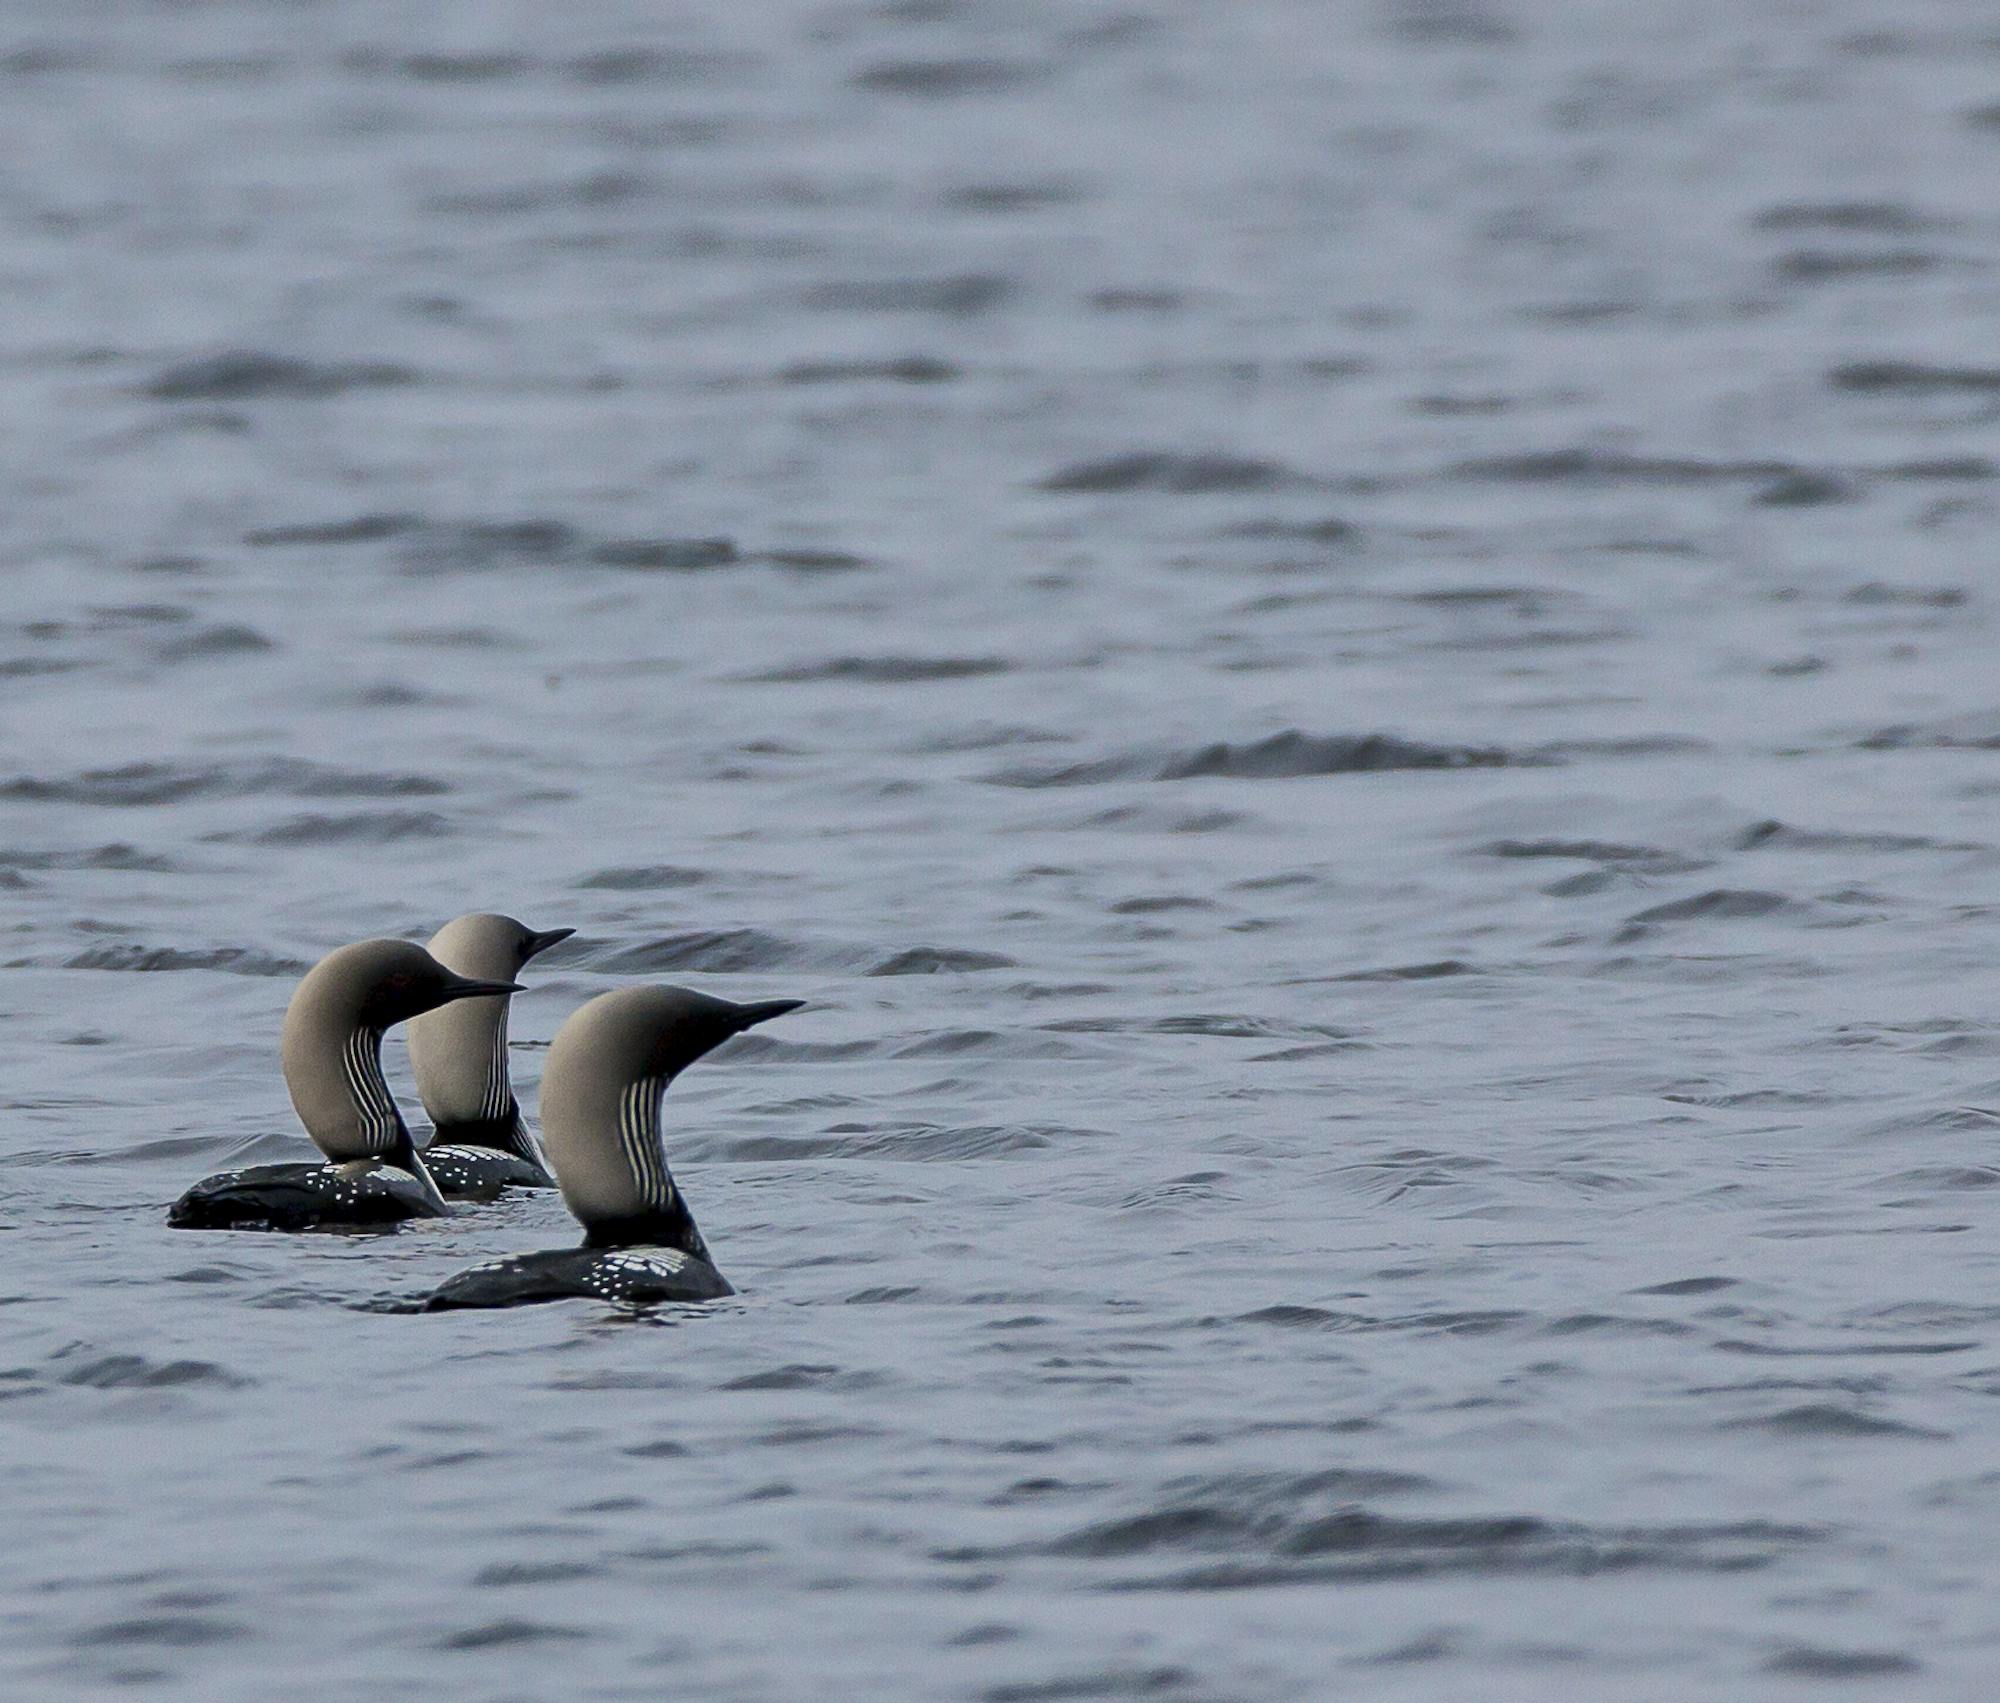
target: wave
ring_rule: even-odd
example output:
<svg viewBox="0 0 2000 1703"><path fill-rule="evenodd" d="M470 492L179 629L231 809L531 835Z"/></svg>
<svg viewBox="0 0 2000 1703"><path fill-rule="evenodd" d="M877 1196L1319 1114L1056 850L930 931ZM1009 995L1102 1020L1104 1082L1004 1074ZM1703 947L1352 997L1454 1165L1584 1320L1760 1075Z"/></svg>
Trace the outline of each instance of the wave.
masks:
<svg viewBox="0 0 2000 1703"><path fill-rule="evenodd" d="M195 359L163 370L143 387L146 395L162 401L233 401L272 398L309 399L333 396L349 390L414 384L420 375L405 365L382 362L327 363L259 351L237 350Z"/></svg>
<svg viewBox="0 0 2000 1703"><path fill-rule="evenodd" d="M578 888L620 891L649 891L697 885L712 878L708 872L683 866L666 865L612 867L598 871L574 883Z"/></svg>
<svg viewBox="0 0 2000 1703"><path fill-rule="evenodd" d="M1013 295L1016 288L1010 279L991 274L962 274L931 278L917 277L823 282L806 287L800 298L803 306L820 311L868 313L921 313L957 317L973 317L994 310Z"/></svg>
<svg viewBox="0 0 2000 1703"><path fill-rule="evenodd" d="M1624 452L1573 447L1473 459L1456 463L1450 471L1456 477L1515 483L1635 483L1678 486L1773 479L1797 474L1802 470L1790 462L1760 459L1714 460L1686 457L1637 455Z"/></svg>
<svg viewBox="0 0 2000 1703"><path fill-rule="evenodd" d="M137 1354L121 1353L99 1356L63 1368L55 1373L56 1381L74 1387L102 1389L163 1389L196 1385L214 1388L243 1388L252 1381L209 1361L186 1359L159 1361ZM70 1351L55 1356L60 1363Z"/></svg>
<svg viewBox="0 0 2000 1703"><path fill-rule="evenodd" d="M1777 849L1811 851L1868 852L1944 851L1965 852L1989 849L1982 842L1942 840L1918 834L1811 829L1799 828L1775 819L1765 819L1745 829L1734 842L1737 850Z"/></svg>
<svg viewBox="0 0 2000 1703"><path fill-rule="evenodd" d="M1881 728L1855 741L1855 749L1875 751L1918 749L1956 750L2000 750L2000 712L1985 711L1923 723L1902 723Z"/></svg>
<svg viewBox="0 0 2000 1703"><path fill-rule="evenodd" d="M206 836L212 840L277 847L362 844L448 837L456 831L452 820L436 812L383 810L332 815L317 813L300 814L263 828Z"/></svg>
<svg viewBox="0 0 2000 1703"><path fill-rule="evenodd" d="M420 517L405 513L370 512L339 520L297 523L254 529L244 534L244 543L254 547L274 547L304 545L334 545L375 542L412 532L423 526Z"/></svg>
<svg viewBox="0 0 2000 1703"><path fill-rule="evenodd" d="M1627 867L1648 874L1685 872L1707 866L1703 861L1659 847L1585 839L1545 839L1537 840L1497 840L1475 848L1482 855L1505 858L1574 860Z"/></svg>
<svg viewBox="0 0 2000 1703"><path fill-rule="evenodd" d="M930 1161L993 1158L1047 1149L1060 1144L1101 1137L1101 1133L1058 1126L945 1126L915 1123L904 1125L844 1125L812 1137L757 1136L726 1141L703 1153L690 1146L697 1156L738 1160L863 1159L902 1161Z"/></svg>
<svg viewBox="0 0 2000 1703"><path fill-rule="evenodd" d="M1008 671L1013 665L997 657L846 656L817 662L802 663L738 677L751 683L800 683L824 681L847 681L875 684L943 681L983 677Z"/></svg>
<svg viewBox="0 0 2000 1703"><path fill-rule="evenodd" d="M238 622L206 627L178 636L159 645L154 653L161 661L172 663L268 653L278 648L275 642L253 628Z"/></svg>
<svg viewBox="0 0 2000 1703"><path fill-rule="evenodd" d="M1038 482L1037 489L1058 494L1114 494L1146 491L1174 495L1198 495L1280 490L1311 483L1302 473L1274 461L1232 455L1143 451L1076 463L1051 473Z"/></svg>
<svg viewBox="0 0 2000 1703"><path fill-rule="evenodd" d="M1762 1521L1606 1525L1509 1512L1425 1515L1386 1512L1368 1503L1439 1493L1442 1487L1423 1476L1387 1469L1345 1467L1300 1474L1235 1474L1180 1479L1161 1485L1152 1504L1125 1515L1090 1522L1038 1543L951 1552L950 1559L974 1561L1024 1554L1136 1565L1136 1570L1105 1580L1107 1588L1225 1589L1310 1580L1382 1580L1466 1577L1592 1576L1616 1571L1739 1572L1767 1566L1825 1535L1819 1528ZM1185 1566L1188 1557L1207 1557L1204 1565Z"/></svg>
<svg viewBox="0 0 2000 1703"><path fill-rule="evenodd" d="M1730 920L1765 916L1804 908L1797 901L1779 893L1752 889L1716 889L1654 906L1633 914L1626 921L1634 926L1683 921Z"/></svg>
<svg viewBox="0 0 2000 1703"><path fill-rule="evenodd" d="M93 947L64 961L64 968L141 973L192 970L214 970L250 976L283 977L303 975L310 965L303 961L244 947L185 949L110 944Z"/></svg>
<svg viewBox="0 0 2000 1703"><path fill-rule="evenodd" d="M1554 760L1488 746L1440 745L1385 735L1315 735L1291 729L1259 740L1240 743L1218 742L1186 751L1135 752L1081 763L1015 768L985 777L995 784L1028 787L1083 785L1119 780L1173 780L1198 778L1282 779L1378 772L1532 766Z"/></svg>
<svg viewBox="0 0 2000 1703"><path fill-rule="evenodd" d="M173 762L140 762L57 777L21 776L0 783L0 798L36 802L77 803L110 806L153 806L199 797L276 795L306 798L393 798L442 795L452 790L446 783L420 774L350 770L300 759L276 758L229 764L196 764Z"/></svg>
<svg viewBox="0 0 2000 1703"><path fill-rule="evenodd" d="M721 535L669 536L594 536L564 520L551 517L450 521L404 512L368 511L348 517L272 524L244 532L245 544L266 549L388 545L404 568L417 573L489 570L525 565L608 568L629 572L697 572L760 565L798 573L846 572L875 566L868 557L835 549L808 547L747 550L735 538Z"/></svg>
<svg viewBox="0 0 2000 1703"><path fill-rule="evenodd" d="M781 370L777 376L781 384L796 386L866 382L887 382L917 384L940 384L954 381L962 376L962 369L949 362L925 355L868 360L827 360L796 363Z"/></svg>
<svg viewBox="0 0 2000 1703"><path fill-rule="evenodd" d="M931 947L915 947L900 951L872 966L866 973L874 977L976 972L1017 966L1017 961L1002 954L975 950Z"/></svg>
<svg viewBox="0 0 2000 1703"><path fill-rule="evenodd" d="M613 974L645 974L663 971L695 970L716 973L747 973L772 969L852 967L863 954L861 949L804 941L748 927L674 934L619 949L584 963L585 968Z"/></svg>
<svg viewBox="0 0 2000 1703"><path fill-rule="evenodd" d="M1940 365L1909 360L1879 359L1844 363L1830 370L1827 381L1834 389L1858 394L1930 395L1944 393L1966 393L1988 395L2000 391L2000 368Z"/></svg>
<svg viewBox="0 0 2000 1703"><path fill-rule="evenodd" d="M100 846L74 851L33 853L0 850L0 869L40 869L63 868L115 870L152 873L172 873L184 867L171 859L159 854L143 852L126 842L112 842Z"/></svg>
<svg viewBox="0 0 2000 1703"><path fill-rule="evenodd" d="M588 559L601 565L640 570L694 571L735 565L742 559L734 540L720 536L687 538L629 538L608 540L591 547Z"/></svg>
<svg viewBox="0 0 2000 1703"><path fill-rule="evenodd" d="M1946 1437L1948 1433L1877 1417L1853 1407L1824 1402L1801 1404L1758 1417L1729 1422L1726 1428L1766 1430L1789 1436L1811 1438L1899 1438L1935 1440Z"/></svg>
<svg viewBox="0 0 2000 1703"><path fill-rule="evenodd" d="M891 60L856 71L851 79L854 86L868 91L918 97L943 98L1008 91L1052 76L1051 66L1008 59L965 57L918 60Z"/></svg>

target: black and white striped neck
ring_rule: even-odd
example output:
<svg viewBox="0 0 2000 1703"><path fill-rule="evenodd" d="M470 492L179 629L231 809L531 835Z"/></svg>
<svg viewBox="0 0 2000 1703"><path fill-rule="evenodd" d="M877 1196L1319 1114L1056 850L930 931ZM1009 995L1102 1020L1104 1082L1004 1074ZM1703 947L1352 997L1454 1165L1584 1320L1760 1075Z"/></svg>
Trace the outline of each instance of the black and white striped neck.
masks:
<svg viewBox="0 0 2000 1703"><path fill-rule="evenodd" d="M368 1157L379 1157L410 1148L409 1134L383 1074L380 1053L384 1030L359 1026L348 1033L342 1052L342 1069L355 1111L362 1144Z"/></svg>
<svg viewBox="0 0 2000 1703"><path fill-rule="evenodd" d="M660 1116L667 1078L647 1077L632 1081L622 1091L618 1105L617 1128L620 1150L644 1208L651 1211L667 1211L677 1195L663 1151Z"/></svg>
<svg viewBox="0 0 2000 1703"><path fill-rule="evenodd" d="M676 1248L706 1261L709 1254L666 1161L661 1130L662 1101L671 1076L661 1075L637 1079L626 1086L618 1099L617 1140L640 1203L639 1211L614 1218L598 1218L586 1224L585 1248L644 1246Z"/></svg>
<svg viewBox="0 0 2000 1703"><path fill-rule="evenodd" d="M518 1121L518 1108L511 1086L507 1053L508 1043L508 1015L511 1000L495 1001L499 1008L490 1050L485 1062L481 1108L484 1122L495 1122L511 1116Z"/></svg>

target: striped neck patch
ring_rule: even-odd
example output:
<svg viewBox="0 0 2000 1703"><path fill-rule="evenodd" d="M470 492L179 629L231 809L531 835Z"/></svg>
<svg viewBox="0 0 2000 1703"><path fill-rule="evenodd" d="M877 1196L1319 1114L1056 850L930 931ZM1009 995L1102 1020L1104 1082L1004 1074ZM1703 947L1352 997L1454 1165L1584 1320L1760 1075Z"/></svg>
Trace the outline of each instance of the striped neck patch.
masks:
<svg viewBox="0 0 2000 1703"><path fill-rule="evenodd" d="M660 1126L660 1111L668 1078L658 1076L639 1079L626 1087L620 1097L618 1117L619 1140L632 1182L644 1207L656 1211L667 1211L675 1201L674 1185L664 1155Z"/></svg>
<svg viewBox="0 0 2000 1703"><path fill-rule="evenodd" d="M349 1034L342 1053L343 1071L355 1109L364 1152L371 1157L385 1154L407 1142L407 1133L381 1068L380 1051L384 1030L358 1027Z"/></svg>

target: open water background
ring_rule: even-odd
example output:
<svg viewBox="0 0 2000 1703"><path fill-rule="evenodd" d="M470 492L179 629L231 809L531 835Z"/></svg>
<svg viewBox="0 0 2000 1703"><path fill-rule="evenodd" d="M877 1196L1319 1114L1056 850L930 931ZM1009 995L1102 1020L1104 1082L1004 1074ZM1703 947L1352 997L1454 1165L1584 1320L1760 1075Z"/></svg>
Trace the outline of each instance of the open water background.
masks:
<svg viewBox="0 0 2000 1703"><path fill-rule="evenodd" d="M1994 630L2000 405L2000 22L1964 3L1171 0L505 6L10 0L0 18L0 1037L0 1682L11 1696L1048 1700L1990 1698L2000 1668L2000 725ZM631 1321L580 1305L433 1319L385 1310L475 1259L573 1239L556 1201L524 1198L379 1240L168 1233L165 1202L232 1159L300 1155L275 1056L291 980L326 948L482 906L578 930L515 1004L517 1086L568 1009L637 975L812 1006L695 1068L670 1094L671 1153L738 1301Z"/></svg>

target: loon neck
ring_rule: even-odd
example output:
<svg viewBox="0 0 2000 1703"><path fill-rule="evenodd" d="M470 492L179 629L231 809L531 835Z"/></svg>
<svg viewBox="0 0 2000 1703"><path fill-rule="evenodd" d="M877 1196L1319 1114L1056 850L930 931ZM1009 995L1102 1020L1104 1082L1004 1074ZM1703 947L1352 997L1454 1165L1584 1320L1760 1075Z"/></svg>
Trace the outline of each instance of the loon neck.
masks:
<svg viewBox="0 0 2000 1703"><path fill-rule="evenodd" d="M483 1078L484 1094L481 1110L486 1113L486 1121L496 1121L510 1117L519 1122L518 1104L511 1086L508 1053L508 1020L512 998L497 1000L498 1012L493 1022ZM476 1017L481 1014L474 1010L468 1014ZM475 1003L468 1001L464 1005L471 1007Z"/></svg>
<svg viewBox="0 0 2000 1703"><path fill-rule="evenodd" d="M283 1046L284 1073L296 1110L310 1137L334 1166L365 1168L380 1161L410 1172L421 1186L432 1209L441 1215L447 1208L418 1155L383 1074L380 1057L383 1030L361 1023L332 1028L288 1019Z"/></svg>
<svg viewBox="0 0 2000 1703"><path fill-rule="evenodd" d="M411 1147L409 1133L384 1076L380 1055L384 1030L359 1025L350 1031L342 1047L340 1060L363 1157L382 1157ZM330 1156L344 1159L358 1156L329 1150ZM319 1131L309 1131L318 1139Z"/></svg>
<svg viewBox="0 0 2000 1703"><path fill-rule="evenodd" d="M661 1121L663 1099L672 1075L642 1077L627 1083L617 1098L615 1140L629 1175L633 1198L625 1210L596 1214L585 1220L586 1248L646 1246L673 1248L709 1262L709 1253L666 1160Z"/></svg>
<svg viewBox="0 0 2000 1703"><path fill-rule="evenodd" d="M475 1147L503 1152L540 1166L541 1160L516 1102L509 1093L503 1113L489 1118L440 1122L435 1125L431 1146Z"/></svg>
<svg viewBox="0 0 2000 1703"><path fill-rule="evenodd" d="M673 1248L713 1265L708 1249L682 1196L675 1190L671 1207L613 1219L597 1219L588 1225L582 1246L587 1249L606 1250L639 1247Z"/></svg>
<svg viewBox="0 0 2000 1703"><path fill-rule="evenodd" d="M307 1133L331 1162L344 1163L375 1159L408 1144L408 1133L382 1071L380 1054L384 1027L369 1023L356 1011L328 1008L328 1000L296 994L286 1016L281 1039L282 1070L294 1108Z"/></svg>
<svg viewBox="0 0 2000 1703"><path fill-rule="evenodd" d="M502 997L459 1000L414 1019L409 1026L410 1059L420 1098L434 1125L441 1129L498 1123L514 1114L515 1104L508 1067L508 1019L511 999Z"/></svg>

